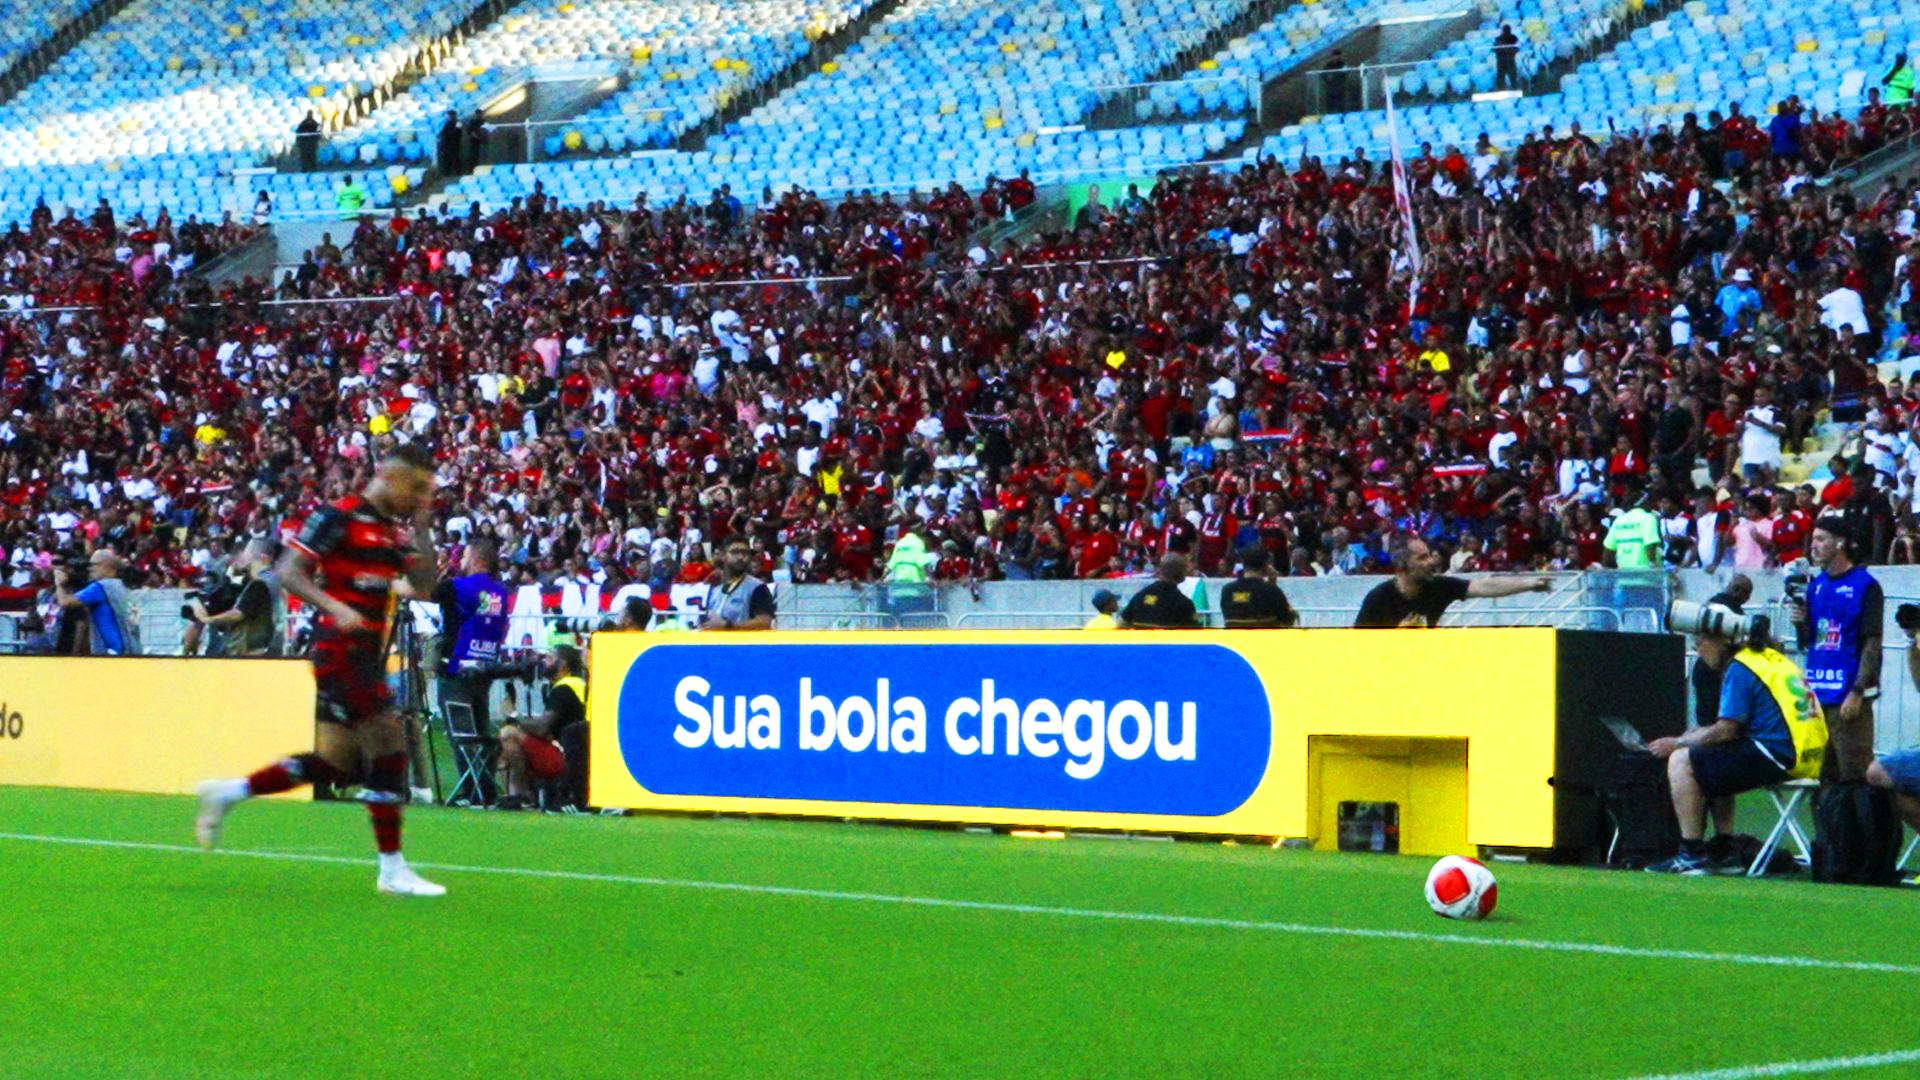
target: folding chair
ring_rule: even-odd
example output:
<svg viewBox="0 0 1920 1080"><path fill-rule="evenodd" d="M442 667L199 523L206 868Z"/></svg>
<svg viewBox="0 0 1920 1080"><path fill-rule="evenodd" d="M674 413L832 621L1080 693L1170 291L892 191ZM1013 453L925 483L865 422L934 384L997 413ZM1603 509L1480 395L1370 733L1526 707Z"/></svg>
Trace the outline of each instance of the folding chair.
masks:
<svg viewBox="0 0 1920 1080"><path fill-rule="evenodd" d="M494 739L485 732L480 731L473 708L467 702L452 701L444 703L443 714L448 738L459 774L454 787L447 797L447 805L486 805L493 765Z"/></svg>
<svg viewBox="0 0 1920 1080"><path fill-rule="evenodd" d="M1811 864L1811 848L1797 820L1798 810L1810 793L1817 789L1818 781L1810 779L1798 779L1771 786L1766 789L1778 817L1749 868L1746 877L1763 877L1784 837L1791 837L1802 864ZM1788 792L1783 801L1781 791Z"/></svg>

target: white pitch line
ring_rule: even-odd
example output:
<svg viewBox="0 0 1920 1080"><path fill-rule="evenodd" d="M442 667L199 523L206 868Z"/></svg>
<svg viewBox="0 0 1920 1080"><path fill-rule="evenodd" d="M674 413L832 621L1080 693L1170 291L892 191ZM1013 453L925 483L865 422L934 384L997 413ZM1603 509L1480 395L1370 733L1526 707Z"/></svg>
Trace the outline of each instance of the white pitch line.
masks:
<svg viewBox="0 0 1920 1080"><path fill-rule="evenodd" d="M1649 948L1590 943L1335 926L1203 916L1066 907L821 889L801 887L526 868L416 862L419 869L453 873L522 877L915 907L1303 935L1595 955L1636 959L1675 960L1738 965L1920 976L1920 965L1796 956ZM208 854L196 846L78 837L0 832L0 840L47 844L200 855ZM286 852L220 849L214 855L295 862L368 866L366 858Z"/></svg>
<svg viewBox="0 0 1920 1080"><path fill-rule="evenodd" d="M1687 1073L1638 1078L1638 1080L1754 1080L1758 1078L1799 1075L1880 1067L1920 1062L1920 1049L1861 1056L1766 1064Z"/></svg>

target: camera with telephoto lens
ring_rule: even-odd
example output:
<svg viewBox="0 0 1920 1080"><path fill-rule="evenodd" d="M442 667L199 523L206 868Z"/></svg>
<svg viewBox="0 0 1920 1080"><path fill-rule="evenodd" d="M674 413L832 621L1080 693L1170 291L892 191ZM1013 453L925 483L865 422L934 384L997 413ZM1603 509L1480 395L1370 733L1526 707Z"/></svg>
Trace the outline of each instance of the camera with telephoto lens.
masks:
<svg viewBox="0 0 1920 1080"><path fill-rule="evenodd" d="M1897 607L1895 615L1896 624L1904 631L1911 636L1920 636L1920 604L1904 603Z"/></svg>
<svg viewBox="0 0 1920 1080"><path fill-rule="evenodd" d="M571 616L561 617L555 620L556 629L562 634L589 635L604 629L616 628L618 621L617 615L608 614L586 616Z"/></svg>
<svg viewBox="0 0 1920 1080"><path fill-rule="evenodd" d="M1697 634L1739 642L1752 640L1756 629L1768 627L1768 620L1763 615L1738 613L1722 605L1675 600L1669 604L1666 621L1669 631L1685 634Z"/></svg>
<svg viewBox="0 0 1920 1080"><path fill-rule="evenodd" d="M209 616L221 614L232 609L238 598L239 589L225 574L210 570L202 576L195 589L186 594L186 601L181 608L181 617L191 622L197 618L192 604L197 600L204 606Z"/></svg>

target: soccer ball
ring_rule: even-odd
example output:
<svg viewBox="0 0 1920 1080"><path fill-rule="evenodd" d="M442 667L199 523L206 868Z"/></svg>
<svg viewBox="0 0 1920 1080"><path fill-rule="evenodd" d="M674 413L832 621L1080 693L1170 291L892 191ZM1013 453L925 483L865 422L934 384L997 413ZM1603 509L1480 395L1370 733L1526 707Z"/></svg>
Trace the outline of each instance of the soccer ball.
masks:
<svg viewBox="0 0 1920 1080"><path fill-rule="evenodd" d="M1486 866L1474 859L1448 855L1437 862L1428 875L1425 888L1426 898L1435 914L1452 919L1475 920L1486 917L1494 911L1497 901L1497 885L1494 875Z"/></svg>

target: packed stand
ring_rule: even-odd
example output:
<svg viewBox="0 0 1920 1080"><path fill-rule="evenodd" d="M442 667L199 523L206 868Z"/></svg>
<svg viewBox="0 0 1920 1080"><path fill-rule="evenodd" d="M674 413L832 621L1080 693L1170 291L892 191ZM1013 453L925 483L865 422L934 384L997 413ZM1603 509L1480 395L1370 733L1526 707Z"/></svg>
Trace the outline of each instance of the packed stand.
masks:
<svg viewBox="0 0 1920 1080"><path fill-rule="evenodd" d="M1598 143L1578 133L1533 136L1506 150L1416 152L1409 161L1427 268L1409 320L1387 170L1363 158L1166 174L1150 193L1105 191L1066 229L990 253L975 229L1035 195L1026 180L914 198L767 196L751 214L726 190L703 204L559 207L541 194L494 215L375 217L344 224L273 290L240 286L214 308L107 286L120 271L97 256L90 314L7 322L7 550L24 589L72 547L106 543L126 552L138 582L177 584L352 487L382 443L424 439L442 462L441 537L450 549L479 534L497 537L510 582L699 583L713 576L716 542L747 536L759 573L790 581L1107 577L1143 573L1161 552L1187 551L1204 574L1230 571L1233 550L1258 544L1294 575L1377 571L1392 529L1442 544L1454 569L1575 569L1606 564L1609 514L1638 504L1659 515L1670 563L1749 568L1791 561L1822 504L1856 518L1880 562L1920 559L1914 383L1880 379L1874 355L1913 318L1915 186L1898 182L1867 203L1812 180L1826 139L1856 153L1906 120L1882 109L1851 126L1805 124L1784 143L1741 115ZM64 224L9 241L14 274L67 259Z"/></svg>

